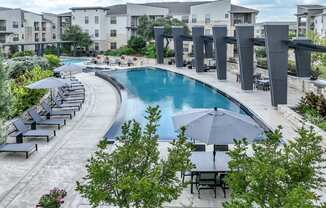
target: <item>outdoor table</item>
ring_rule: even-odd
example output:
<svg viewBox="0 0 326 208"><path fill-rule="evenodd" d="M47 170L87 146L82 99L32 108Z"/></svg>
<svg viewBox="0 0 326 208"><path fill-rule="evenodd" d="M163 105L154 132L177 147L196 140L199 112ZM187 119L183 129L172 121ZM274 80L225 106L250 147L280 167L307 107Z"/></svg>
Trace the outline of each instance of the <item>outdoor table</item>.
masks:
<svg viewBox="0 0 326 208"><path fill-rule="evenodd" d="M199 173L224 173L229 171L228 163L230 160L229 154L228 156L226 152L221 152L217 151L216 154L215 161L213 161L213 152L192 152L191 159L191 161L195 167L191 170L191 193L193 193L193 176Z"/></svg>

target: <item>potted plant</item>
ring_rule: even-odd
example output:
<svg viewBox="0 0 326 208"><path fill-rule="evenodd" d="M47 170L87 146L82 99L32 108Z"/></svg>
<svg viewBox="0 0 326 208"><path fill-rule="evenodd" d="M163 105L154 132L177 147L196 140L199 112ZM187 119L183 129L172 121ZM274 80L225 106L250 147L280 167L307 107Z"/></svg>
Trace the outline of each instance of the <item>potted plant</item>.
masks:
<svg viewBox="0 0 326 208"><path fill-rule="evenodd" d="M49 191L51 192L48 194L46 194L41 197L39 202L37 206L35 207L42 208L60 208L61 206L64 202L64 198L67 194L66 190L55 188Z"/></svg>

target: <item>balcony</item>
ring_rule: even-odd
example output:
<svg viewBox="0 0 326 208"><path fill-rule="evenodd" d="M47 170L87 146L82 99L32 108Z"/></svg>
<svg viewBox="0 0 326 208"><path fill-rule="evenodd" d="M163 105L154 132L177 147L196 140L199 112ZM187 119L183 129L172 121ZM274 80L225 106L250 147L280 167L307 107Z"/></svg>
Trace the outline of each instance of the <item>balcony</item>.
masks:
<svg viewBox="0 0 326 208"><path fill-rule="evenodd" d="M39 42L39 38L35 38L34 40L35 42Z"/></svg>
<svg viewBox="0 0 326 208"><path fill-rule="evenodd" d="M42 27L42 31L46 31L46 27Z"/></svg>
<svg viewBox="0 0 326 208"><path fill-rule="evenodd" d="M45 42L46 40L46 38L42 38L42 42Z"/></svg>
<svg viewBox="0 0 326 208"><path fill-rule="evenodd" d="M40 31L40 27L34 27L34 31Z"/></svg>
<svg viewBox="0 0 326 208"><path fill-rule="evenodd" d="M6 31L6 26L0 26L0 31Z"/></svg>

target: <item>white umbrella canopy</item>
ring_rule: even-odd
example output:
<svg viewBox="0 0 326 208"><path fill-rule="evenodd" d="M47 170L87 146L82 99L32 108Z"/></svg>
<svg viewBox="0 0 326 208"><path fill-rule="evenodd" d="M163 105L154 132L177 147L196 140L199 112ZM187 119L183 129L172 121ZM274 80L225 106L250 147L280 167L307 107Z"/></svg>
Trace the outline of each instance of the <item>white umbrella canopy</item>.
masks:
<svg viewBox="0 0 326 208"><path fill-rule="evenodd" d="M26 87L30 89L52 89L67 86L69 86L68 82L66 80L58 78L50 77L38 81L28 85Z"/></svg>
<svg viewBox="0 0 326 208"><path fill-rule="evenodd" d="M179 113L173 116L174 129L179 129L183 126L187 127L186 128L186 136L195 139L199 140L207 144L222 145L234 144L234 139L238 139L247 138L248 142L253 142L263 138L264 130L257 124L248 116L242 115L238 113L233 112L222 109L195 109L188 111Z"/></svg>
<svg viewBox="0 0 326 208"><path fill-rule="evenodd" d="M75 64L65 64L67 65L63 65L55 69L54 68L54 72L58 73L65 72L74 73L78 73L82 72L83 69L84 68L80 66Z"/></svg>

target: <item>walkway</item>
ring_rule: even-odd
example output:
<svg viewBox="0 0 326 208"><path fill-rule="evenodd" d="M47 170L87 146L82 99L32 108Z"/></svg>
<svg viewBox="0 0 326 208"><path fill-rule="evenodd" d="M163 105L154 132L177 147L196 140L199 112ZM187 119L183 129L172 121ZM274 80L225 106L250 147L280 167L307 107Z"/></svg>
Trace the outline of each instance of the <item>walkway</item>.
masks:
<svg viewBox="0 0 326 208"><path fill-rule="evenodd" d="M8 207L23 208L34 207L41 195L47 193L54 187L63 188L68 192L65 205L67 207L72 207L69 203L73 202L77 194L74 190L76 180L80 180L85 174L85 165L87 160L96 149L96 145L110 127L116 115L117 107L119 103L117 94L114 88L107 82L90 74L79 74L78 77L83 83L86 89L86 100L82 109L73 120L68 120L68 124L62 130L58 132L57 136L47 144L46 142L38 141L39 147L39 152L34 153L27 161L23 155L0 154L0 208Z"/></svg>

